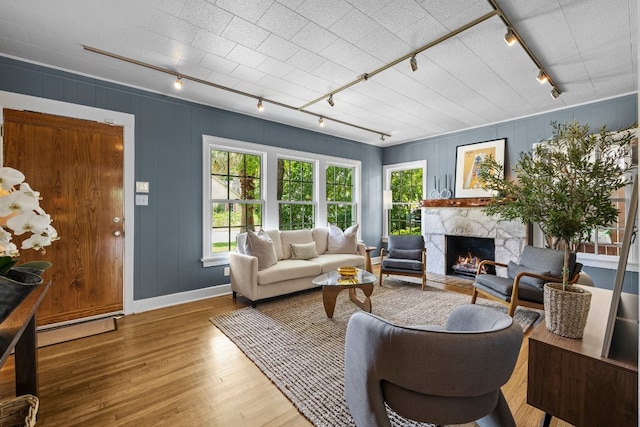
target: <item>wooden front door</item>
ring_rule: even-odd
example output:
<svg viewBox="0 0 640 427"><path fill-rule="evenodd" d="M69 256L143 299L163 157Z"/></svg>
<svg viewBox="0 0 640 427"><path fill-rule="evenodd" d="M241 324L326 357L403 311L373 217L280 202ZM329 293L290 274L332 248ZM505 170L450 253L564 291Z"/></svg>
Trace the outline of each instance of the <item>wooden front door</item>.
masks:
<svg viewBox="0 0 640 427"><path fill-rule="evenodd" d="M4 109L3 165L20 170L32 188L40 193L42 207L52 218L60 239L47 248L45 254L31 250L20 250L20 262L42 259L52 262L53 266L45 272L44 278L52 280L52 285L38 312L38 324L44 325L123 311L123 262L124 250L123 223L123 127L89 121L45 114ZM20 249L18 236L13 239Z"/></svg>

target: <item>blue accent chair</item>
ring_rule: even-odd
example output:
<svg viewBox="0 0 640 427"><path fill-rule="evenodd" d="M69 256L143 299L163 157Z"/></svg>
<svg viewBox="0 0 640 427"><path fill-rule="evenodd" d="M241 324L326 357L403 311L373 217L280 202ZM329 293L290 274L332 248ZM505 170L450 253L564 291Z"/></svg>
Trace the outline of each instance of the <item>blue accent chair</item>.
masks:
<svg viewBox="0 0 640 427"><path fill-rule="evenodd" d="M424 237L421 235L391 235L388 237L387 248L381 250L381 266L380 271L379 284L382 285L383 278L383 274L387 274L418 277L422 279L422 290L425 290L426 284L426 273L425 269L426 263L426 254Z"/></svg>

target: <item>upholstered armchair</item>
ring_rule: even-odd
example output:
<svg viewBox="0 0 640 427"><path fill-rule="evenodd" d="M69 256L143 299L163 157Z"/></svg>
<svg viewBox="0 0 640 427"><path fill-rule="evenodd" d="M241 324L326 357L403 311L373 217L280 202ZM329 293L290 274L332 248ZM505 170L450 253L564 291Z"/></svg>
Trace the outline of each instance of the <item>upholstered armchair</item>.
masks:
<svg viewBox="0 0 640 427"><path fill-rule="evenodd" d="M426 252L424 239L422 235L389 235L386 250L382 248L380 257L381 261L379 284L382 285L383 278L383 274L387 274L418 277L422 279L422 290L425 290L426 282L426 274L425 270L426 260Z"/></svg>
<svg viewBox="0 0 640 427"><path fill-rule="evenodd" d="M370 427L391 426L385 403L399 415L413 420L441 425L460 424L475 421L481 426L516 426L513 417L500 389L511 377L520 349L523 337L522 327L509 316L489 307L476 305L462 305L451 311L444 327L434 326L401 327L366 312L357 312L350 318L347 329L345 348L345 396L347 405L358 427Z"/></svg>
<svg viewBox="0 0 640 427"><path fill-rule="evenodd" d="M562 282L562 271L564 263L564 252L552 249L525 246L518 264L511 261L507 264L488 260L484 260L479 264L474 283L471 304L475 303L479 294L507 306L509 315L513 316L517 306L522 306L539 309L544 309L544 284L548 282ZM571 252L569 261L570 283L575 283L579 278L582 264L576 262L576 254ZM484 272L487 265L493 265L507 268L507 277L502 277Z"/></svg>

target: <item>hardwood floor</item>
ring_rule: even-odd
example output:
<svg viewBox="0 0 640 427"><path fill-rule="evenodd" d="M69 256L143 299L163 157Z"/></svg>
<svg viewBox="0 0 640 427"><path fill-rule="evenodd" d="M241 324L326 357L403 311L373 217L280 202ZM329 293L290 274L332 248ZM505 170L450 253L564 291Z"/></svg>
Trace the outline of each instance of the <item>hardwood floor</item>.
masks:
<svg viewBox="0 0 640 427"><path fill-rule="evenodd" d="M37 425L42 427L65 426L311 426L290 402L233 343L208 321L210 316L246 306L241 299L234 301L229 295L123 317L117 321L119 330L39 349L39 376L41 405ZM542 412L526 404L526 390L528 342L526 336L515 371L503 390L519 427L540 426ZM14 396L14 364L11 356L0 372L0 399ZM428 282L432 286L469 294L467 285ZM568 426L554 418L551 426Z"/></svg>

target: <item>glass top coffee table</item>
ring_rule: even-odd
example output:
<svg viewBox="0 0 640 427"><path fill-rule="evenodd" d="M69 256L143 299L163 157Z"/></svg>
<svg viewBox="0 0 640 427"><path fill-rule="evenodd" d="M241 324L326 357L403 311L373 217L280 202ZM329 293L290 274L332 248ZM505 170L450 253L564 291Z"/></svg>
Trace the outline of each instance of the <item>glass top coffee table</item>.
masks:
<svg viewBox="0 0 640 427"><path fill-rule="evenodd" d="M323 305L328 318L332 319L338 294L345 289L349 289L349 297L352 302L365 311L371 312L371 302L370 297L372 294L374 286L377 280L376 276L362 269L357 269L356 276L341 276L337 271L333 271L320 275L311 282L316 285L322 286ZM364 301L360 301L356 295L356 289L361 289L365 297Z"/></svg>

